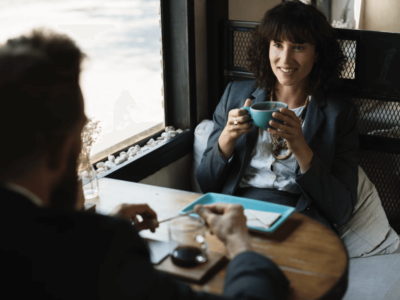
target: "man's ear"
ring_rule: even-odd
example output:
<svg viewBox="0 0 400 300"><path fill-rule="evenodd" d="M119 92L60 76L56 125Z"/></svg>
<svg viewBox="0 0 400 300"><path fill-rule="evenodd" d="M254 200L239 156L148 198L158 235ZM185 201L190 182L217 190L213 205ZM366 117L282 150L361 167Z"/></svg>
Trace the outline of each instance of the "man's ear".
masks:
<svg viewBox="0 0 400 300"><path fill-rule="evenodd" d="M67 133L55 138L54 138L50 145L48 152L48 168L54 171L62 170L65 169L68 163L69 155L72 150L73 144L73 136Z"/></svg>

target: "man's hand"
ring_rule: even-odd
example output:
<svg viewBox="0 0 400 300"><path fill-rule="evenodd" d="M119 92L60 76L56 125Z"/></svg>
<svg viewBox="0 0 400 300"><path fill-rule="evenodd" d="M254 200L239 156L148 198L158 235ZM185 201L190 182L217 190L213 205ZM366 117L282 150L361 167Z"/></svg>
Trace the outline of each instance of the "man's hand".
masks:
<svg viewBox="0 0 400 300"><path fill-rule="evenodd" d="M210 226L211 231L224 243L232 259L238 254L245 251L252 251L251 241L246 223L247 220L244 214L243 206L235 204L217 203L212 205L196 205L194 209L195 212L205 219L206 223Z"/></svg>
<svg viewBox="0 0 400 300"><path fill-rule="evenodd" d="M150 229L154 233L156 228L160 225L158 225L157 214L146 204L120 204L108 215L113 216L119 216L133 222L135 227L139 231L146 229ZM144 219L140 222L138 222L137 217L139 215Z"/></svg>

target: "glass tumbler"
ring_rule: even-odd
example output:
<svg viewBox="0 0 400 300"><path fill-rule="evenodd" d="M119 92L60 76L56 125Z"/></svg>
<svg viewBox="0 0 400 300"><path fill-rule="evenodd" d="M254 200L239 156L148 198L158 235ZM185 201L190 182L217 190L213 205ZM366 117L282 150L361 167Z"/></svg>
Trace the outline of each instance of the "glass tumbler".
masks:
<svg viewBox="0 0 400 300"><path fill-rule="evenodd" d="M97 172L94 170L93 166L89 165L89 167L81 172L80 175L81 181L82 179L83 191L85 199L91 199L97 197L99 193L99 188L97 176Z"/></svg>
<svg viewBox="0 0 400 300"><path fill-rule="evenodd" d="M183 267L192 267L206 262L209 255L208 244L205 238L206 227L204 219L196 215L191 215L187 216L182 216L170 221L169 226L169 238L172 246L171 257L172 262L177 265Z"/></svg>

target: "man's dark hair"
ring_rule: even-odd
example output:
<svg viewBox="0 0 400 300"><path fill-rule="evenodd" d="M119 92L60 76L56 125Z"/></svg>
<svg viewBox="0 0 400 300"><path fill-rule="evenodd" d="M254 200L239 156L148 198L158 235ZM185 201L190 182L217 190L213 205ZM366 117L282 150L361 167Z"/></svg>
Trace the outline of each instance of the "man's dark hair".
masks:
<svg viewBox="0 0 400 300"><path fill-rule="evenodd" d="M60 147L62 140L66 133L73 131L82 117L82 103L79 85L79 78L82 61L86 56L68 36L56 33L47 29L35 29L27 35L8 40L5 44L0 47L0 94L2 115L0 119L1 144L0 177L22 176L21 172L25 172L35 167L35 163L46 155L51 155Z"/></svg>
<svg viewBox="0 0 400 300"><path fill-rule="evenodd" d="M255 74L257 87L261 88L265 88L270 91L275 88L276 78L271 67L269 56L270 41L282 41L287 40L293 43L303 43L307 42L315 45L315 49L318 59L313 68L309 76L307 91L310 95L318 88L330 89L338 82L344 68L345 62L345 57L339 43L335 38L335 31L329 23L324 15L318 9L311 5L305 4L298 0L292 0L283 2L266 12L260 24L253 33L250 47L248 49L248 69Z"/></svg>

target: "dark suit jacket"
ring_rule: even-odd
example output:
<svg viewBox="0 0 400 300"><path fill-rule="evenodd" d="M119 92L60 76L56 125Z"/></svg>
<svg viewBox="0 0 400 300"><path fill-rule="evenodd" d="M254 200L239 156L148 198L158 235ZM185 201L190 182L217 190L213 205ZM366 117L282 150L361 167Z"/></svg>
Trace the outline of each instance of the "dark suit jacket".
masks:
<svg viewBox="0 0 400 300"><path fill-rule="evenodd" d="M19 194L0 188L1 207L1 253L2 295L9 299L155 299L175 300L186 299L286 299L288 292L288 281L278 267L267 258L253 252L244 252L233 259L228 268L223 297L202 293L196 293L187 286L176 282L154 270L151 264L148 249L132 225L128 222L118 218L80 212L66 212L38 207Z"/></svg>
<svg viewBox="0 0 400 300"><path fill-rule="evenodd" d="M311 97L304 122L303 133L306 141L314 153L310 169L302 175L298 162L295 167L296 173L296 182L300 187L302 194L296 206L296 210L316 219L329 227L333 228L346 222L350 217L357 200L358 170L357 156L358 144L358 134L356 128L356 109L352 104L322 92L318 92ZM237 81L228 85L220 102L217 107L213 117L214 127L210 137L200 165L196 173L198 182L203 192L214 192L233 195L243 177L245 171L251 161L251 154L257 140L258 127L254 126L253 130L239 138L236 144L232 161L228 163L220 156L218 145L218 139L226 124L230 110L242 107L247 98L254 98L252 104L268 101L266 91L254 87L254 81Z"/></svg>

